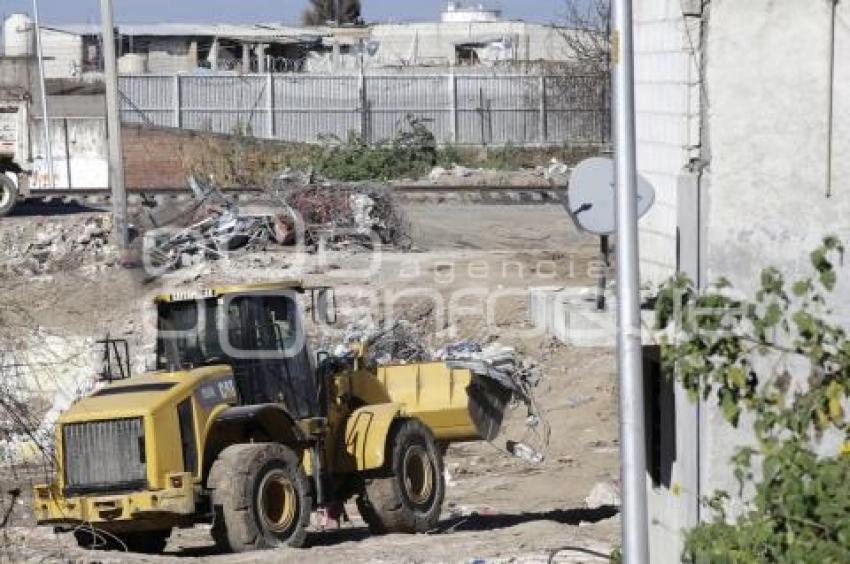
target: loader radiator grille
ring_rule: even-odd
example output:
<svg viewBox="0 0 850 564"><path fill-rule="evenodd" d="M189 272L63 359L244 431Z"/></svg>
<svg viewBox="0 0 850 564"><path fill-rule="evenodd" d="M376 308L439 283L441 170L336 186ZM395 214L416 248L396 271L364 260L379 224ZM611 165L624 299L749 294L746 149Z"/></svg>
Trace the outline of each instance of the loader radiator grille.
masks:
<svg viewBox="0 0 850 564"><path fill-rule="evenodd" d="M65 481L68 492L78 494L102 491L116 491L146 487L146 472L143 423L141 418L102 421L67 424L63 426L63 442Z"/></svg>

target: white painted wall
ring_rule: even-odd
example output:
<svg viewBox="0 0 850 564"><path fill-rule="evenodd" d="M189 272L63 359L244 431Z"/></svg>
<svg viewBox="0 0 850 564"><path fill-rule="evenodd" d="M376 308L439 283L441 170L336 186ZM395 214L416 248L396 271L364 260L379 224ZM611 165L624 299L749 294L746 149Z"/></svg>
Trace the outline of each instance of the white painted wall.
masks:
<svg viewBox="0 0 850 564"><path fill-rule="evenodd" d="M850 61L846 55L850 46L850 8L845 1L838 4L835 91L833 197L826 198L826 170L829 30L830 2L800 2L793 0L749 0L743 3L732 0L717 0L713 5L708 47L708 89L711 100L710 125L712 153L710 194L706 216L709 247L707 261L709 279L726 275L737 287L750 288L760 269L771 264L792 272L807 263L808 251L815 247L824 235L834 233L850 241Z"/></svg>
<svg viewBox="0 0 850 564"><path fill-rule="evenodd" d="M708 65L706 83L711 104L708 118L712 158L704 218L707 243L706 269L709 281L724 276L750 297L763 267L776 266L792 279L808 272L809 253L827 235L834 234L850 242L850 61L845 55L850 47L850 10L845 2L837 5L835 95L832 196L827 198L827 107L829 88L829 30L831 15L829 2L800 2L793 0L714 0L707 46ZM748 433L731 430L713 408L706 410L703 441L702 480L707 491L719 488L734 492L737 488L728 461L735 449L749 438ZM845 267L833 300L839 317L850 321L848 273ZM807 370L788 369L792 374L805 377ZM765 366L763 377L775 367Z"/></svg>
<svg viewBox="0 0 850 564"><path fill-rule="evenodd" d="M82 36L48 28L42 28L41 35L43 46L45 77L50 78L76 78L82 75L83 43Z"/></svg>
<svg viewBox="0 0 850 564"><path fill-rule="evenodd" d="M677 249L678 192L682 176L688 174L688 163L699 155L700 119L699 49L700 45L700 18L683 16L683 2L679 0L655 0L634 3L636 144L638 172L656 188L656 203L649 213L639 221L641 281L656 284L663 282L677 271ZM698 453L694 447L698 440L698 408L689 402L683 390L678 386L674 391L673 404L664 407L675 411L675 428L660 431L673 435L674 452L670 461L669 483L654 485L650 482L647 486L651 561L655 563L679 563L683 547L682 531L697 524L699 510Z"/></svg>
<svg viewBox="0 0 850 564"><path fill-rule="evenodd" d="M147 67L149 72L155 74L159 73L166 74L189 72L196 70L198 65L197 42L182 37L162 37L150 39Z"/></svg>
<svg viewBox="0 0 850 564"><path fill-rule="evenodd" d="M50 128L51 138L51 151L53 158L53 170L51 176L47 161L41 120L33 120L31 135L33 147L32 175L30 179L30 186L35 192L40 188L100 188L108 186L108 152L106 136L106 120L101 118L67 118L67 137L64 118L51 118Z"/></svg>
<svg viewBox="0 0 850 564"><path fill-rule="evenodd" d="M559 61L568 60L571 52L558 29L551 26L521 22L477 22L473 23L429 23L375 24L371 30L371 38L380 42L377 58L382 65L397 65L410 59L414 51L419 62L435 64L452 64L455 60L455 44L459 42L508 37L513 40L517 60L538 60Z"/></svg>
<svg viewBox="0 0 850 564"><path fill-rule="evenodd" d="M827 198L827 154L830 3L792 0L711 0L705 49L706 72L702 85L691 47L700 48L698 19L689 23L680 16L685 0L650 0L635 4L638 165L640 172L655 184L659 203L641 223L641 274L644 281L660 282L677 268L676 245L677 217L683 217L677 179L692 158L698 157L699 128L706 128L708 166L702 183L701 214L703 245L702 267L708 282L725 276L739 289L750 294L762 268L775 265L792 278L808 265L808 253L826 234L836 234L850 243L850 57L850 8L846 2L838 2L836 27L832 196ZM676 562L681 548L681 530L690 526L694 492L707 496L717 489L738 492L729 460L736 448L750 440L749 433L731 428L709 401L701 405L698 420L699 433L691 444L681 442L680 434L692 435L693 417L681 412L677 398L677 460L679 489L650 491L652 562ZM850 286L845 268L834 299L840 318L850 320ZM693 489L686 487L696 469L680 465L699 452L698 482ZM700 117L700 87L705 95L704 119ZM703 508L698 515L702 520L711 517Z"/></svg>
<svg viewBox="0 0 850 564"><path fill-rule="evenodd" d="M676 271L676 194L679 177L697 152L696 148L699 142L699 86L698 51L700 43L699 19L695 18L684 19L681 0L655 0L635 3L635 85L637 160L639 171L656 188L656 204L640 223L641 280L659 284Z"/></svg>

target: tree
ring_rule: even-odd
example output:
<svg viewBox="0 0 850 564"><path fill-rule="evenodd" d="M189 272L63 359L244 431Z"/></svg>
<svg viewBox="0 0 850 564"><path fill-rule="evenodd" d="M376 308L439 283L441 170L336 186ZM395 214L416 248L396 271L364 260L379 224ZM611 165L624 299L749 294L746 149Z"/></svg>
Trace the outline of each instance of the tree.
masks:
<svg viewBox="0 0 850 564"><path fill-rule="evenodd" d="M303 14L302 18L304 25L323 25L330 21L342 23L359 23L362 21L361 16L361 4L359 0L309 0L309 6ZM338 6L340 13L338 19L336 12Z"/></svg>
<svg viewBox="0 0 850 564"><path fill-rule="evenodd" d="M561 19L565 25L560 29L560 33L572 55L581 66L592 70L607 71L609 66L611 47L610 39L611 35L611 17L610 0L562 0Z"/></svg>

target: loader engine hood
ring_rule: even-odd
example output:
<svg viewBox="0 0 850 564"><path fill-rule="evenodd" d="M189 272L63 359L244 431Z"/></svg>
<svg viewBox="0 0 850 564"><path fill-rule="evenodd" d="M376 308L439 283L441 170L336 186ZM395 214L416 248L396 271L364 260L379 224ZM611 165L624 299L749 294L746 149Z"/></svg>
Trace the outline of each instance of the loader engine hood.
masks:
<svg viewBox="0 0 850 564"><path fill-rule="evenodd" d="M188 370L172 372L163 371L147 373L107 384L86 397L75 402L58 420L59 424L101 419L108 419L150 415L189 396L193 396L200 405L210 406L221 403L236 403L236 392L231 368L225 364Z"/></svg>
<svg viewBox="0 0 850 564"><path fill-rule="evenodd" d="M168 488L170 477L177 473L189 473L197 480L209 421L238 401L232 369L224 365L212 365L183 371L148 373L108 384L76 403L59 417L56 432L59 485L69 495Z"/></svg>

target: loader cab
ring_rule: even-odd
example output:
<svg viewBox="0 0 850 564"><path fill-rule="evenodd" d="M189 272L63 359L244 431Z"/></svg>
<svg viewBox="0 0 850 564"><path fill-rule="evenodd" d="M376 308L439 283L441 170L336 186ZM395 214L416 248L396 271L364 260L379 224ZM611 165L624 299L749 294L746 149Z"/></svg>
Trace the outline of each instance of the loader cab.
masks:
<svg viewBox="0 0 850 564"><path fill-rule="evenodd" d="M320 400L321 382L317 381L315 366L307 345L302 315L297 297L304 290L299 287L254 288L244 287L208 291L199 296L170 295L169 299L157 298L157 312L156 368L163 371L178 372L211 365L226 364L233 369L240 406L282 402L296 419L325 416Z"/></svg>

